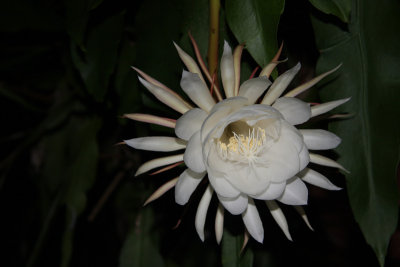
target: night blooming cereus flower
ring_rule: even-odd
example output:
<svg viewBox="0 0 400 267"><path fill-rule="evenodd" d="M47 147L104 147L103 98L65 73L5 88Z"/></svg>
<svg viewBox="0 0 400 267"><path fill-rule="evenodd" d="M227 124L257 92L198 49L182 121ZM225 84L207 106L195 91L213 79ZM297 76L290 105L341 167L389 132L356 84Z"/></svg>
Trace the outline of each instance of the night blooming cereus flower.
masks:
<svg viewBox="0 0 400 267"><path fill-rule="evenodd" d="M156 98L183 115L176 120L145 114L125 114L127 118L174 128L177 137L146 137L124 140L125 144L137 149L166 152L184 150L184 153L155 159L141 165L135 175L138 175L158 167L168 166L157 172L170 169L184 162L188 168L178 177L171 180L159 188L145 203L152 201L175 186L175 199L178 204L183 205L187 203L190 197L202 180L208 178L209 184L199 203L195 220L196 229L201 239L204 240L204 226L207 212L213 193L218 197L219 203L215 220L215 231L218 244L222 238L224 214L224 209L235 215L241 215L248 233L259 242L263 241L264 233L263 226L254 200L264 200L272 215L287 237L291 239L286 220L276 201L289 205L293 205L309 226L307 218L301 206L307 204L308 192L305 182L330 190L340 190L323 175L306 167L310 162L321 165L344 169L341 165L330 159L308 151L334 149L342 140L332 133L321 129L299 130L294 126L301 124L346 102L348 98L312 106L294 97L312 86L337 68L321 75L281 96L300 68L300 63L281 75L272 84L268 77L278 62L280 51L271 62L261 72L259 77L250 79L240 84L240 60L243 46L238 46L233 54L229 45L225 42L220 66L222 83L226 99L223 99L215 80L209 73L202 60L196 44L191 37L200 67L191 57L175 44L179 55L189 71L183 71L181 85L183 90L197 107L194 107L166 86L139 70L134 68L140 75L139 80ZM209 87L203 77L202 71L209 82Z"/></svg>

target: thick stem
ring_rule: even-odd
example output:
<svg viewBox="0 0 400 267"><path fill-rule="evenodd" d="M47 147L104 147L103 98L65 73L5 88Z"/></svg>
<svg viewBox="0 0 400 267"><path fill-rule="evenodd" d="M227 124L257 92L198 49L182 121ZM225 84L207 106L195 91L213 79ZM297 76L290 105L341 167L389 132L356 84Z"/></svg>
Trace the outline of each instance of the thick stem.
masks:
<svg viewBox="0 0 400 267"><path fill-rule="evenodd" d="M219 29L219 20L220 4L220 0L210 0L209 4L210 6L210 20L209 37L208 58L208 62L209 72L211 76L215 73L216 73L218 62L218 51Z"/></svg>

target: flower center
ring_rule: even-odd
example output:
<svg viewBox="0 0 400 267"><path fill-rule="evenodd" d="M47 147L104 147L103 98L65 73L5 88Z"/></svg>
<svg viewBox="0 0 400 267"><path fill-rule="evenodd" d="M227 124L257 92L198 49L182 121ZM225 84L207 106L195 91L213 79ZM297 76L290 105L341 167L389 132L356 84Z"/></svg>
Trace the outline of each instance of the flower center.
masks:
<svg viewBox="0 0 400 267"><path fill-rule="evenodd" d="M266 137L265 130L259 127L255 128L249 128L248 135L240 134L235 133L237 132L232 131L233 136L229 137L227 144L219 139L218 146L220 154L223 158L227 159L243 161L244 160L252 162L257 158L257 154L264 145L266 141Z"/></svg>

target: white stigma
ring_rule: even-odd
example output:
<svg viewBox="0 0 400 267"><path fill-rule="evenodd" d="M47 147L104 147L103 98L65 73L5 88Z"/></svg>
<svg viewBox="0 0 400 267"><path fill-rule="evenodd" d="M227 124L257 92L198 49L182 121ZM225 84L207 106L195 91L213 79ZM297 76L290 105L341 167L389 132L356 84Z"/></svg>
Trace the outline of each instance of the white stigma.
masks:
<svg viewBox="0 0 400 267"><path fill-rule="evenodd" d="M248 130L250 131L247 136L233 132L233 136L228 139L229 143L227 144L218 140L218 146L220 154L224 159L237 160L241 161L254 162L257 158L258 153L264 145L266 141L266 137L265 130L259 127L257 129L253 128Z"/></svg>

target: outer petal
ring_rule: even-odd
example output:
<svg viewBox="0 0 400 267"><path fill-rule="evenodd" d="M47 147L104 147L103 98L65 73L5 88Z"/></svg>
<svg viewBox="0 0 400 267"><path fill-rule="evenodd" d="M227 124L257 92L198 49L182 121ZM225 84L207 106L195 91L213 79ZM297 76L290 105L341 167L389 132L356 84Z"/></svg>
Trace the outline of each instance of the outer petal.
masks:
<svg viewBox="0 0 400 267"><path fill-rule="evenodd" d="M242 215L242 218L247 230L254 239L261 243L263 242L264 234L263 226L256 207L253 200L250 197L248 206L246 210Z"/></svg>
<svg viewBox="0 0 400 267"><path fill-rule="evenodd" d="M308 194L308 190L304 183L296 176L291 179L288 182L284 192L283 193L277 200L285 204L292 205L306 205L307 203Z"/></svg>
<svg viewBox="0 0 400 267"><path fill-rule="evenodd" d="M180 139L172 137L163 137L159 136L161 137L146 137L136 138L128 140L124 140L125 144L126 144L136 149L155 151L160 151L165 152L174 151L178 150L183 149L186 147L186 142Z"/></svg>
<svg viewBox="0 0 400 267"><path fill-rule="evenodd" d="M198 206L195 219L195 227L198 234L201 240L204 241L204 227L206 219L207 211L212 197L213 191L212 187L208 186Z"/></svg>
<svg viewBox="0 0 400 267"><path fill-rule="evenodd" d="M180 98L172 93L164 89L153 84L148 82L142 78L138 77L139 81L158 99L163 103L175 110L183 114L183 113L187 112L190 108L188 106L185 102L185 101Z"/></svg>
<svg viewBox="0 0 400 267"><path fill-rule="evenodd" d="M314 117L325 113L345 103L351 99L349 98L344 98L346 99L342 99L334 101L327 102L322 104L313 106L311 109L312 117Z"/></svg>
<svg viewBox="0 0 400 267"><path fill-rule="evenodd" d="M274 201L266 201L266 205L267 205L269 209L271 214L288 239L292 241L292 238L290 234L287 221L282 211L279 207L277 203Z"/></svg>
<svg viewBox="0 0 400 267"><path fill-rule="evenodd" d="M234 215L238 215L242 213L246 210L248 203L248 197L244 194L240 194L238 197L234 198L225 198L218 195L219 200L221 203L225 208L227 210L232 214Z"/></svg>
<svg viewBox="0 0 400 267"><path fill-rule="evenodd" d="M190 110L181 116L176 122L175 130L175 134L180 138L187 141L193 134L201 129L201 126L207 116L207 113L203 110L199 108L195 108Z"/></svg>
<svg viewBox="0 0 400 267"><path fill-rule="evenodd" d="M231 48L227 42L225 40L224 45L224 49L223 54L221 60L221 76L223 85L225 92L226 98L229 98L234 96L234 89L235 79L234 68L233 57Z"/></svg>
<svg viewBox="0 0 400 267"><path fill-rule="evenodd" d="M140 166L135 174L135 176L137 176L150 170L163 166L175 163L183 160L183 158L184 154L178 154L180 155L175 155L159 158L151 160L147 162L146 162Z"/></svg>
<svg viewBox="0 0 400 267"><path fill-rule="evenodd" d="M350 172L349 171L345 169L342 165L331 159L318 154L310 153L310 162L324 166L333 167L338 168L346 172Z"/></svg>
<svg viewBox="0 0 400 267"><path fill-rule="evenodd" d="M311 130L307 129L308 130L300 130L304 138L304 141L308 149L313 150L322 150L331 149L335 148L340 144L341 140L339 137L332 133L328 131L319 129L315 129Z"/></svg>
<svg viewBox="0 0 400 267"><path fill-rule="evenodd" d="M222 205L220 204L218 207L215 220L215 226L216 240L219 245L221 241L223 233L224 217L224 209Z"/></svg>
<svg viewBox="0 0 400 267"><path fill-rule="evenodd" d="M268 91L261 103L262 104L271 105L276 99L280 97L280 96L290 83L293 79L300 69L301 66L299 62L298 64L281 75L276 79Z"/></svg>
<svg viewBox="0 0 400 267"><path fill-rule="evenodd" d="M200 138L200 132L196 132L190 139L188 143L184 154L184 158L183 158L185 163L191 170L195 172L200 173L204 172L206 169L203 159L202 154L202 144Z"/></svg>
<svg viewBox="0 0 400 267"><path fill-rule="evenodd" d="M269 187L263 192L260 194L250 196L256 199L265 200L272 200L277 198L282 194L285 189L286 185L286 182L281 182L283 183L270 183Z"/></svg>
<svg viewBox="0 0 400 267"><path fill-rule="evenodd" d="M182 74L182 77L180 85L184 91L197 106L208 112L210 111L215 104L215 102L210 93L204 82L200 79L199 75L194 73L188 72L184 70Z"/></svg>
<svg viewBox="0 0 400 267"><path fill-rule="evenodd" d="M302 180L310 184L329 190L340 190L342 189L338 187L331 183L326 177L319 173L311 169L307 168L298 174L298 175Z"/></svg>
<svg viewBox="0 0 400 267"><path fill-rule="evenodd" d="M278 98L272 106L282 113L283 117L292 125L297 125L305 122L309 120L311 116L311 109L309 104L302 101L296 98L286 97Z"/></svg>
<svg viewBox="0 0 400 267"><path fill-rule="evenodd" d="M191 169L186 169L180 176L175 186L175 200L177 204L183 205L187 203L190 197L199 184L202 180L206 173L207 172L200 173L196 173L190 170Z"/></svg>
<svg viewBox="0 0 400 267"><path fill-rule="evenodd" d="M198 74L201 80L205 83L204 79L198 66L194 59L190 56L183 50L174 42L173 43L181 59L190 72Z"/></svg>
<svg viewBox="0 0 400 267"><path fill-rule="evenodd" d="M240 86L239 91L239 96L241 96L245 97L249 100L249 104L254 104L257 100L265 91L271 84L270 80L265 76L261 76L263 77L254 78L246 81Z"/></svg>

